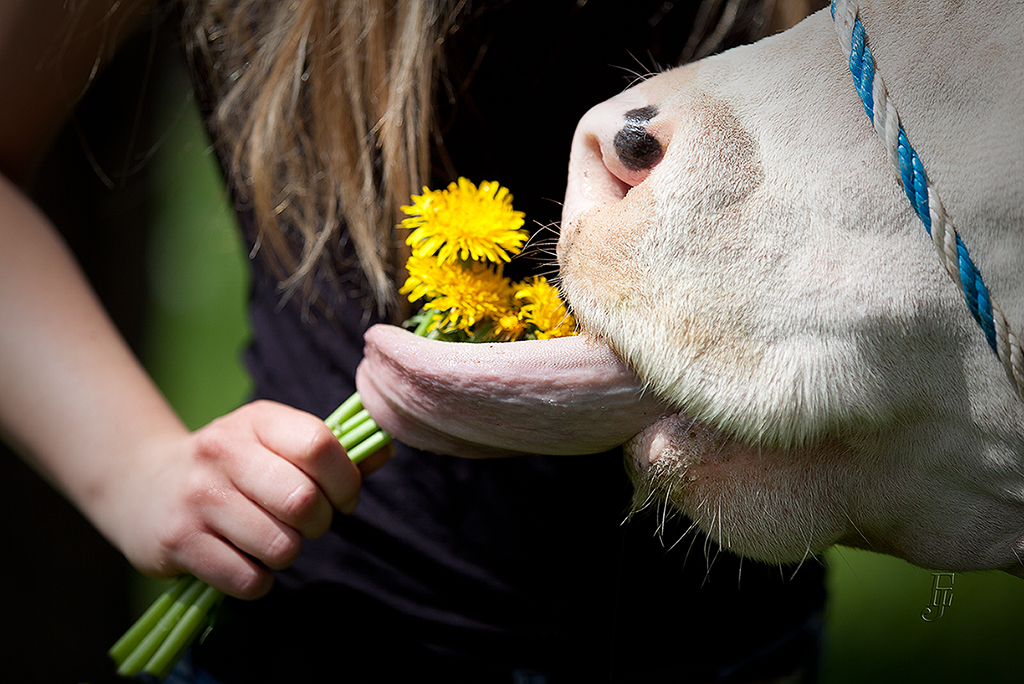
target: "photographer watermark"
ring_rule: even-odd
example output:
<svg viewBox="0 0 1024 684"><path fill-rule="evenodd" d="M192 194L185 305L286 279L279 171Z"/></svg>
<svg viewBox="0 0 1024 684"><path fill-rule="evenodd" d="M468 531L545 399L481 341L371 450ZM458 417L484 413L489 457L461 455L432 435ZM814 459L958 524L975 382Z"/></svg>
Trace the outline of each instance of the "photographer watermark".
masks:
<svg viewBox="0 0 1024 684"><path fill-rule="evenodd" d="M953 586L955 578L955 573L933 572L932 576L933 580L932 587L932 600L930 604L924 607L921 613L922 619L928 622L934 621L943 616L945 609L951 605L953 596Z"/></svg>

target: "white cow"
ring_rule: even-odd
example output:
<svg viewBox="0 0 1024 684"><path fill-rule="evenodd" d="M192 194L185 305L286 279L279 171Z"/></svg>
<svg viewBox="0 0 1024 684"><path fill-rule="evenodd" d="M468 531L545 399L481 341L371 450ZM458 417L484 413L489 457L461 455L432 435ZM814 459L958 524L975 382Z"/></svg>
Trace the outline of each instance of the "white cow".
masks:
<svg viewBox="0 0 1024 684"><path fill-rule="evenodd" d="M1024 3L888 2L839 3L777 36L650 78L587 113L574 140L558 255L564 292L586 335L552 342L454 346L423 341L391 328L372 329L359 379L364 401L385 428L412 444L461 454L535 450L553 453L583 453L624 441L637 486L637 505L666 502L684 512L721 545L752 558L775 562L796 561L838 543L892 554L926 567L956 570L999 568L1024 577L1024 418L1019 355L1012 333L1024 324ZM893 136L896 114L931 183L932 240L910 200L854 85L846 46L855 16L864 29L877 75L872 96L880 134ZM941 252L956 255L955 226L995 305L998 355L969 311L961 283L950 277ZM514 434L494 429L490 420L519 412L531 429ZM469 392L476 398L446 410L447 396Z"/></svg>

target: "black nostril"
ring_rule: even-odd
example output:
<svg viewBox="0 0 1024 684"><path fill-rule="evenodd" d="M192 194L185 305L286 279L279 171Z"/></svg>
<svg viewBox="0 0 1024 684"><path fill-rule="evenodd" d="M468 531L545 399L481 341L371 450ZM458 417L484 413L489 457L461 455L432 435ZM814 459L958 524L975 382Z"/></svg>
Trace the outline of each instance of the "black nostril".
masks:
<svg viewBox="0 0 1024 684"><path fill-rule="evenodd" d="M625 168L631 171L639 171L651 169L660 161L663 155L663 149L661 143L647 131L646 124L658 114L657 106L649 105L627 111L624 116L626 123L617 133L614 140L614 147L619 160Z"/></svg>

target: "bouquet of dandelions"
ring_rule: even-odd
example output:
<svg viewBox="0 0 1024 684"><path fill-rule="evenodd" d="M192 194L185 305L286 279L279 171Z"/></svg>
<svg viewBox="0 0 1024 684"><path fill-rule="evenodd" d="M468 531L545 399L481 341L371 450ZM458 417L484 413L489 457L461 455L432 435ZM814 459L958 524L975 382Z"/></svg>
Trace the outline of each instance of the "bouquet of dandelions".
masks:
<svg viewBox="0 0 1024 684"><path fill-rule="evenodd" d="M412 249L407 263L408 279L400 291L412 302L424 301L422 308L407 322L419 335L440 340L479 342L553 338L575 334L575 322L554 288L541 276L514 283L502 273L504 264L521 251L527 239L523 213L513 210L509 191L495 182L484 182L477 186L462 177L443 190L428 190L412 197L413 205L400 207L407 216L400 225L411 230L406 242ZM145 673L164 680L187 649L212 626L213 615L224 595L194 577L184 576L174 581L108 651L122 677ZM391 438L379 429L362 405L356 392L325 420L356 464L389 443Z"/></svg>

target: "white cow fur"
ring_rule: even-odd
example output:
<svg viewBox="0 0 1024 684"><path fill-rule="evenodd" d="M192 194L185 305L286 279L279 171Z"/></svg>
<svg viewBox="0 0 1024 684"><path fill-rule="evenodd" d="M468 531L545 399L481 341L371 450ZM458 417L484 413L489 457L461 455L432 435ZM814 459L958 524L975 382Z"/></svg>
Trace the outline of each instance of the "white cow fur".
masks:
<svg viewBox="0 0 1024 684"><path fill-rule="evenodd" d="M890 553L927 567L957 570L999 567L1024 577L1024 406L974 321L908 201L860 103L829 12L825 9L783 34L650 78L586 114L574 140L559 252L563 290L585 330L607 341L679 414L656 423L628 445L638 484L638 504L667 499L727 548L767 561L796 561L838 542ZM916 150L984 279L1016 331L1024 332L1024 54L1024 8L1019 2L934 2L861 2L861 16L877 65ZM611 145L627 111L647 104L659 108L648 128L666 152L650 173L625 170Z"/></svg>

